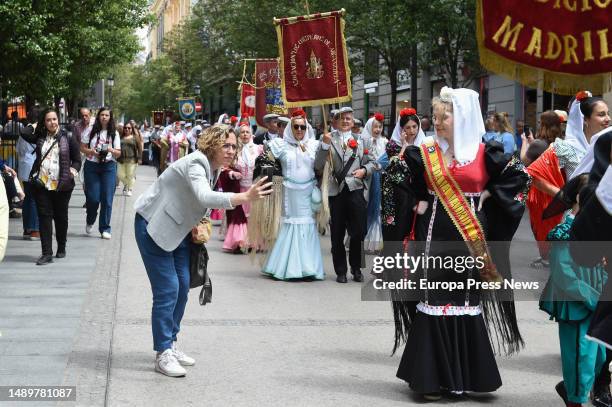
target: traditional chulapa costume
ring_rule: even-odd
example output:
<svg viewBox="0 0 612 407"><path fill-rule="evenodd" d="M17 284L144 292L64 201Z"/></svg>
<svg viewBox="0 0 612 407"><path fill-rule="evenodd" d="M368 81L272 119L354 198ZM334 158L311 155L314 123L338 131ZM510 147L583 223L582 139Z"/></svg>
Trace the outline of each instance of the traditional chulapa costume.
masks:
<svg viewBox="0 0 612 407"><path fill-rule="evenodd" d="M567 180L575 171L587 151L588 143L583 131L584 118L580 110L580 95L571 105L566 131L565 139L558 138L551 145L538 159L528 166L528 172L533 178L547 183L557 188L562 188ZM531 225L541 256L545 265L548 256L549 244L546 238L551 229L561 222L563 213L542 221L543 212L553 200L552 196L534 187L529 192L527 203L529 211Z"/></svg>
<svg viewBox="0 0 612 407"><path fill-rule="evenodd" d="M321 193L317 186L314 169L314 159L320 143L311 136L311 132L307 130L302 140L296 140L290 124L284 130L283 138L276 138L267 144L267 149L280 164L282 170L283 182L282 210L278 235L262 269L263 273L282 280L309 278L323 280L325 276L323 266L319 236L316 223L316 214L321 204ZM293 116L298 115L307 123L304 111L296 111Z"/></svg>
<svg viewBox="0 0 612 407"><path fill-rule="evenodd" d="M369 195L367 211L367 233L364 239L364 250L367 252L376 252L381 250L383 241L381 222L381 175L380 171L376 171L371 174L369 188ZM384 118L382 114L378 113L367 121L361 134L363 136L371 139L371 147L368 153L373 160L380 163L379 159L385 154L385 149L388 141L382 133L377 137L373 137L372 128L375 121L383 124Z"/></svg>
<svg viewBox="0 0 612 407"><path fill-rule="evenodd" d="M518 329L511 292L503 301L490 291L467 287L467 279L472 278L478 281L500 281L502 277L511 278L507 253L490 250L486 239L510 241L517 228L524 210L524 199L529 178L520 161L508 158L499 142L486 146L480 143L484 130L477 93L471 90L442 88L440 99L453 105L454 127L454 159L447 168L442 155L449 147L445 140L436 136L435 141L406 148L404 156L410 175L410 209L418 201L429 202L424 214L416 217L415 231L416 239L412 247L426 256L483 258L484 268L466 268L462 273L435 262L420 268L406 278L425 281L430 288L422 291L407 290L419 297L416 302L406 296L406 292L391 291L396 327L395 348L406 338L406 346L396 375L404 380L418 393L438 395L443 389L457 394L465 391L490 392L500 387L501 381L488 332L495 336L496 349L503 348L508 354L519 350L523 342ZM444 282L463 282L465 289L449 290L435 285ZM484 202L483 210L478 211L481 194L486 188L492 196ZM384 253L388 255L386 242Z"/></svg>
<svg viewBox="0 0 612 407"><path fill-rule="evenodd" d="M254 144L252 136L250 142L242 146L238 154L236 163L233 168L225 170L221 173L220 182L226 192L245 192L251 187L253 180L253 174L257 157L263 152L263 146ZM247 246L254 247L255 245L248 243L248 219L250 211L250 203L246 203L237 207L233 210L226 210L227 229L223 246L223 249L227 251L236 251L247 248ZM237 179L230 177L233 172L240 172L241 178ZM245 125L250 126L247 122L240 125Z"/></svg>
<svg viewBox="0 0 612 407"><path fill-rule="evenodd" d="M419 119L416 110L409 108L401 111L398 117L390 140L387 144L385 153L379 160L384 171L382 178L382 230L384 241L389 242L401 242L410 234L413 220L412 209L414 203L411 197L410 180L410 171L405 161L399 155L405 143L402 137L402 130L400 124L401 114L412 115L417 120L419 127L418 133L411 145L418 146L426 142L432 142L434 138L426 136L421 128Z"/></svg>

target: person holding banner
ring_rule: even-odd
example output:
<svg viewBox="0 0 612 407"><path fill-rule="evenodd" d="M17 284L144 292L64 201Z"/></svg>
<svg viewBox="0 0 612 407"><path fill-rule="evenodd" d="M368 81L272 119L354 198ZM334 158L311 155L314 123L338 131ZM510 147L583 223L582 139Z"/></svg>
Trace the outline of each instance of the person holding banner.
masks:
<svg viewBox="0 0 612 407"><path fill-rule="evenodd" d="M323 280L325 276L319 237L316 224L315 213L320 210L321 200L320 192L316 186L314 163L319 144L311 135L305 112L300 109L292 112L291 123L286 128L282 138L276 138L266 145L276 160L280 161L282 169L284 194L283 201L281 227L272 249L263 267L262 272L280 280L306 279Z"/></svg>
<svg viewBox="0 0 612 407"><path fill-rule="evenodd" d="M347 262L344 244L344 237L347 231L350 238L349 262L354 282L363 282L363 276L361 272L362 258L362 245L367 229L367 197L364 191L366 178L379 169L379 165L365 151L371 149L371 139L367 136L362 136L352 133L353 121L353 110L349 107L344 107L339 110L340 117L338 130L331 133L324 133L315 161L315 168L317 172L322 173L329 156L332 163L333 170L329 180L329 201L331 216L331 248L334 267L337 277L336 282L341 283L347 283Z"/></svg>
<svg viewBox="0 0 612 407"><path fill-rule="evenodd" d="M524 211L524 198L529 179L520 162L504 154L502 145L498 143L485 145L480 142L485 131L477 93L469 89L452 89L445 87L433 102L436 140L406 147L402 158L409 169L410 178L409 187L416 200L415 245L422 246L427 267L419 267L408 278L427 283L424 290L406 292L392 291L395 326L395 350L404 339L406 344L396 377L406 381L412 390L423 395L426 400L439 400L442 392L457 394L465 392L492 392L499 388L502 382L495 360L492 343L509 353L517 352L523 344L517 323L512 295L501 299L496 291L468 285L469 279L480 282L499 283L505 278L511 279L509 267L502 267L486 239L511 240ZM461 269L455 261L452 266L428 260L449 257L458 260L474 259L481 262L478 266ZM443 283L463 283L463 289L453 290L444 289ZM496 338L491 342L488 331Z"/></svg>

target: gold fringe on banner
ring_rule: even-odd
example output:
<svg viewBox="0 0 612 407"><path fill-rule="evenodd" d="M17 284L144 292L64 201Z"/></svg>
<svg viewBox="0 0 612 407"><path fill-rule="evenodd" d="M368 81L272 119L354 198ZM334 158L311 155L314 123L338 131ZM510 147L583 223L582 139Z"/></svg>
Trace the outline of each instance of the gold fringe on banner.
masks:
<svg viewBox="0 0 612 407"><path fill-rule="evenodd" d="M556 72L523 64L509 59L486 48L485 44L483 4L483 0L477 0L477 38L481 65L488 70L517 81L526 86L534 88L542 87L545 91L572 96L581 90L588 89L595 94L602 94L612 89L611 77L610 73L593 75L578 75Z"/></svg>

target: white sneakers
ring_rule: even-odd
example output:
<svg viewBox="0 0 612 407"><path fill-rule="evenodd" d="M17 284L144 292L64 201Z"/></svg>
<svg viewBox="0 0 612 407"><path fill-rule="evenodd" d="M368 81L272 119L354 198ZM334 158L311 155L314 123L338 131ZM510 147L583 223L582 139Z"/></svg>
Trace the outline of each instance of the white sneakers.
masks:
<svg viewBox="0 0 612 407"><path fill-rule="evenodd" d="M91 234L94 225L86 225L86 226L85 230L86 234Z"/></svg>
<svg viewBox="0 0 612 407"><path fill-rule="evenodd" d="M167 376L174 377L181 377L186 375L186 371L182 366L193 366L196 360L186 355L177 348L176 342L173 341L172 348L166 350L162 353L157 354L155 362L155 370Z"/></svg>
<svg viewBox="0 0 612 407"><path fill-rule="evenodd" d="M178 349L178 348L175 341L174 343L173 341L171 350L173 351L173 355L182 366L193 366L195 363L195 359L192 358L188 356Z"/></svg>
<svg viewBox="0 0 612 407"><path fill-rule="evenodd" d="M130 190L128 189L125 193L126 196L132 196L132 190Z"/></svg>
<svg viewBox="0 0 612 407"><path fill-rule="evenodd" d="M156 357L155 364L155 370L167 376L174 377L181 377L186 375L186 370L181 366L176 358L173 353L173 349L167 349L162 354L158 353Z"/></svg>
<svg viewBox="0 0 612 407"><path fill-rule="evenodd" d="M102 232L101 234L101 238L106 240L110 240L111 238L111 233L107 232Z"/></svg>

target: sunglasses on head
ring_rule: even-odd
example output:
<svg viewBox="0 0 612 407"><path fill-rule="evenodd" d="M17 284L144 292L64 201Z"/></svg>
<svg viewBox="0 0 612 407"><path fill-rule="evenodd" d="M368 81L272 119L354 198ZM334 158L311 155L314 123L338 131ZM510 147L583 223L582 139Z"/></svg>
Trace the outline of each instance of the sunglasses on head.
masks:
<svg viewBox="0 0 612 407"><path fill-rule="evenodd" d="M306 125L302 125L294 124L293 127L294 130L301 130L305 131L307 128L307 126Z"/></svg>

